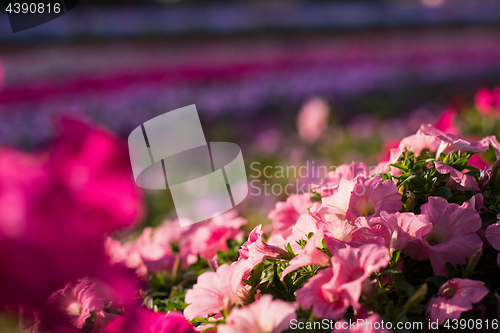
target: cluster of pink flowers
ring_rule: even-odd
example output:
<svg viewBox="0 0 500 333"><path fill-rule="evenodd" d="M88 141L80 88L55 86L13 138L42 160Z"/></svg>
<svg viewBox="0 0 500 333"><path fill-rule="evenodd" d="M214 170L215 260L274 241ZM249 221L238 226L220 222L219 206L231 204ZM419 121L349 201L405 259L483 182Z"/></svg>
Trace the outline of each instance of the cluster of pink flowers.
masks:
<svg viewBox="0 0 500 333"><path fill-rule="evenodd" d="M482 320L498 316L488 309L499 306L498 283L491 278L500 271L500 144L494 135L477 140L460 136L454 124L455 113L447 110L438 125L423 124L416 134L404 138L391 149L389 159L372 168L360 161L342 165L311 187L311 193L291 195L268 213L269 226L255 225L247 235L242 229L249 222L232 210L206 221L181 227L178 220L165 218L159 226L139 229L137 224L144 216L143 199L131 176L126 148L120 140L105 130L75 120L63 119L59 138L43 151L31 154L5 148L0 149L0 246L2 274L0 278L1 308L13 309L19 314L22 333L68 333L82 330L107 333L184 333L205 331L225 333L279 333L288 330L293 323L320 323L323 319L333 323L332 332L390 332L392 327L372 328L382 323L430 321L443 325L466 314ZM305 133L312 131L323 132L328 110L324 109L309 125L304 119L304 140L312 144L319 137ZM474 157L488 151L496 160L480 170ZM344 323L360 320L366 323L365 328L343 329Z"/></svg>
<svg viewBox="0 0 500 333"><path fill-rule="evenodd" d="M280 202L269 215L273 228L269 240L265 242L261 226L255 228L241 247L238 261L220 266L216 272L201 273L193 289L187 290L185 316L191 320L196 317L226 319L218 328L225 333L228 325L234 325L234 331L261 332L261 327L269 327L271 332L281 332L287 327L279 320L273 324L265 314L255 317L263 303L275 303L268 308L282 307L280 319L291 309L298 307L304 311L310 311L315 318L337 320L341 323L353 312L354 318L363 319L369 322L380 322L382 318L373 304L380 293L395 290L394 281L399 274L405 275L407 262L428 262L432 273L444 279L435 296L429 297L423 285L418 300L409 296L405 309L417 305L426 298L425 315L442 325L449 319L459 319L462 313L471 310L490 293L482 281L453 277L456 271L471 275L483 251L484 233L481 239L482 215L487 210L477 177L472 176L466 169L450 162L452 158L466 156L464 152L476 153L486 151L491 144L498 151L498 142L491 137L478 141L471 140L454 133L446 133L430 125L423 125L416 134L403 139L395 151L393 160L372 170L362 163L341 166L313 188L317 195L307 194L292 195L284 202ZM420 204L414 194L402 193L397 180L406 175L403 160L411 155L414 163L420 159L424 161L420 166L440 177L443 188L465 196L461 204L450 202L443 196L430 195ZM267 262L272 266L281 265L280 281L291 288L286 282L301 286L292 294L296 301L272 300L269 294L260 295L255 289L265 292L261 284L252 284L252 280L261 281L261 266ZM500 221L486 228L486 236L494 248L500 248L498 238L500 226Z"/></svg>

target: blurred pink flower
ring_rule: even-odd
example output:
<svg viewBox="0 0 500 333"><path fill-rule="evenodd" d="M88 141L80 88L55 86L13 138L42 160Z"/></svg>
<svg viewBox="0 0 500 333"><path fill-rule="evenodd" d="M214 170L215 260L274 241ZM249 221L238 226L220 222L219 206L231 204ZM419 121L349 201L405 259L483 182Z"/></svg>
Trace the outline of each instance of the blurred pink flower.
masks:
<svg viewBox="0 0 500 333"><path fill-rule="evenodd" d="M103 333L176 333L194 333L196 332L191 324L187 322L181 312L170 312L166 314L162 312L156 312L142 308L136 308L138 309L128 311L113 320L104 328Z"/></svg>
<svg viewBox="0 0 500 333"><path fill-rule="evenodd" d="M486 161L478 154L471 156L468 161L468 165L478 168L479 170L483 170L487 169L490 163Z"/></svg>
<svg viewBox="0 0 500 333"><path fill-rule="evenodd" d="M253 229L250 233L247 241L243 244L239 250L239 260L248 260L252 261L254 265L256 265L264 260L268 258L277 259L281 258L283 255L287 255L286 251L276 246L265 244L262 238L263 233L261 224Z"/></svg>
<svg viewBox="0 0 500 333"><path fill-rule="evenodd" d="M381 212L380 217L375 218L371 221L374 223L378 223L386 229L385 240L385 245L389 248L391 253L396 250L400 250L404 253L412 254L415 249L415 242L421 241L422 237L431 230L432 226L425 215L416 215L412 213L402 213L398 212L391 214L385 212Z"/></svg>
<svg viewBox="0 0 500 333"><path fill-rule="evenodd" d="M94 223L98 223L107 231L128 226L139 221L143 214L142 194L133 179L127 147L125 143L114 135L104 129L90 126L82 122L64 117L61 121L61 136L53 143L50 164L57 178L64 184L66 189L78 202L77 210L81 215L86 214Z"/></svg>
<svg viewBox="0 0 500 333"><path fill-rule="evenodd" d="M34 310L30 307L25 305L19 306L19 333L41 333L42 331L41 326L41 322L40 313Z"/></svg>
<svg viewBox="0 0 500 333"><path fill-rule="evenodd" d="M246 219L237 216L238 214L236 210L230 210L205 222L201 222L191 225L190 229L183 233L181 241L179 245L181 252L187 251L189 255L196 257L198 255L205 259L210 260L219 251L228 251L227 242L230 239L234 239L241 240L243 233L240 228L247 223Z"/></svg>
<svg viewBox="0 0 500 333"><path fill-rule="evenodd" d="M86 276L103 281L115 291L119 289L120 293L115 293L111 296L118 302L134 303L135 287L130 276L124 271L109 265L103 246L104 235L114 229L131 225L138 221L143 212L141 195L133 181L126 147L121 140L104 130L70 120L62 120L62 133L52 145L50 151L29 154L7 149L0 149L0 209L5 213L0 216L0 269L3 273L0 277L0 307L6 304L28 304L41 313L46 328L68 320L45 303L49 296L70 282Z"/></svg>
<svg viewBox="0 0 500 333"><path fill-rule="evenodd" d="M488 150L488 145L480 141L476 141L468 139L457 134L446 133L436 128L429 124L423 124L418 131L425 135L437 138L441 141L440 145L436 153L436 160L441 153L447 154L452 151L459 151L457 150L473 152L484 151Z"/></svg>
<svg viewBox="0 0 500 333"><path fill-rule="evenodd" d="M327 102L320 98L313 98L304 104L299 112L297 119L297 126L300 138L307 143L312 144L318 140L328 127L329 107Z"/></svg>
<svg viewBox="0 0 500 333"><path fill-rule="evenodd" d="M498 87L491 90L487 88L482 88L478 90L475 96L475 104L477 109L482 115L493 114L496 116L500 116L500 88Z"/></svg>
<svg viewBox="0 0 500 333"><path fill-rule="evenodd" d="M486 238L489 243L497 250L500 250L500 221L490 225L486 228ZM500 267L500 252L497 256L497 263ZM496 219L500 220L500 214L498 214Z"/></svg>
<svg viewBox="0 0 500 333"><path fill-rule="evenodd" d="M290 321L296 318L296 313L294 313L297 305L280 300L273 300L272 296L267 294L249 305L239 308L234 308L226 319L226 324L219 325L217 329L217 333L280 333L290 328Z"/></svg>
<svg viewBox="0 0 500 333"><path fill-rule="evenodd" d="M354 162L350 164L343 164L337 167L335 171L331 171L323 178L319 184L312 184L311 187L312 190L318 192L322 197L326 197L332 195L335 189L339 186L341 179L345 179L350 180L354 179L356 176L361 175L365 177L369 177L369 172L368 167L366 164L359 162Z"/></svg>
<svg viewBox="0 0 500 333"><path fill-rule="evenodd" d="M450 178L450 182L446 185L452 188L462 191L469 190L474 190L480 192L480 190L476 181L473 177L462 172L452 167L451 166L440 161L435 161L434 163L437 171L442 174L449 174Z"/></svg>
<svg viewBox="0 0 500 333"><path fill-rule="evenodd" d="M389 333L392 331L388 329L386 324L385 327L382 323L383 321L380 315L375 313L370 316L365 318L355 317L352 321L356 323L351 326L347 320L343 319L339 321L335 324L335 329L331 332L333 333Z"/></svg>
<svg viewBox="0 0 500 333"><path fill-rule="evenodd" d="M317 233L309 239L304 247L303 251L291 260L290 261L288 267L283 271L281 277L281 281L289 273L299 268L310 265L316 265L324 267L330 265L330 257L325 253L321 251L317 248L317 242L323 237L322 233Z"/></svg>
<svg viewBox="0 0 500 333"><path fill-rule="evenodd" d="M439 289L438 297L430 300L427 306L426 312L429 314L432 321L439 320L439 325L443 325L448 319L459 319L462 313L472 309L473 308L472 304L481 301L490 291L484 286L483 282L466 279L454 278L443 284Z"/></svg>
<svg viewBox="0 0 500 333"><path fill-rule="evenodd" d="M216 272L206 272L201 274L193 288L188 290L185 297L185 301L190 304L184 310L184 315L189 321L195 317L203 317L220 312L225 306L238 305L242 304L242 300L239 292L242 287L242 282L243 276L254 266L245 261L239 261L230 265L224 264L218 267Z"/></svg>
<svg viewBox="0 0 500 333"><path fill-rule="evenodd" d="M90 317L92 311L100 311L104 306L104 300L103 295L100 294L97 284L88 278L84 278L76 282L68 283L65 288L56 292L49 297L49 302L56 304L57 307L67 315L74 326L80 329L84 327L86 319Z"/></svg>
<svg viewBox="0 0 500 333"><path fill-rule="evenodd" d="M307 213L307 209L313 205L310 193L305 193L303 194L297 194L289 196L286 200L286 202L277 202L274 210L269 213L268 217L272 222L273 230L273 234L281 234L284 239L291 234L293 227L301 214Z"/></svg>
<svg viewBox="0 0 500 333"><path fill-rule="evenodd" d="M440 130L447 133L458 134L458 129L456 126L455 121L457 114L457 112L452 108L448 108L443 112L441 113L434 123L434 127L435 127Z"/></svg>
<svg viewBox="0 0 500 333"><path fill-rule="evenodd" d="M482 248L482 242L480 238L476 233L481 227L481 219L475 207L475 197L468 202L465 202L460 206L454 203L450 204L444 198L438 197L428 197L428 203L421 205L421 210L422 214L426 215L432 225L432 229L425 235L419 243L420 253L413 253L414 259L421 260L429 258L435 275L449 276L446 267L446 262L449 262L455 266L458 262L465 264L466 258L470 258L474 253Z"/></svg>

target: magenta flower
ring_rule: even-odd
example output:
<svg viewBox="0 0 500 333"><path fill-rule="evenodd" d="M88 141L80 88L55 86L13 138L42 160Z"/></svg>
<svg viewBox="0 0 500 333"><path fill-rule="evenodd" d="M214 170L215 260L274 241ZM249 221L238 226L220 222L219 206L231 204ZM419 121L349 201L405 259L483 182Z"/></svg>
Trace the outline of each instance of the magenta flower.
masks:
<svg viewBox="0 0 500 333"><path fill-rule="evenodd" d="M74 326L80 329L84 327L86 319L90 317L92 311L100 311L104 306L104 299L99 291L96 283L87 278L83 278L77 282L67 284L65 288L56 292L49 298L49 302L56 304L57 307L66 314Z"/></svg>
<svg viewBox="0 0 500 333"><path fill-rule="evenodd" d="M457 150L473 152L484 151L488 150L488 145L482 142L468 139L457 134L445 133L429 124L422 124L419 130L422 134L437 138L441 141L440 145L436 153L436 160L440 155L442 153L447 154L452 151L459 151Z"/></svg>
<svg viewBox="0 0 500 333"><path fill-rule="evenodd" d="M475 206L475 196L469 202L465 202L460 206L454 203L450 204L443 198L439 197L428 197L428 203L421 206L421 210L422 214L426 215L432 225L432 229L426 234L419 243L420 253L413 253L415 259L419 260L430 259L431 264L435 275L440 275L447 276L446 262L456 265L458 262L465 264L466 258L470 258L474 253L482 248L482 242L480 238L476 233L481 227L481 220Z"/></svg>
<svg viewBox="0 0 500 333"><path fill-rule="evenodd" d="M455 120L457 115L457 111L450 107L440 114L440 115L436 120L434 124L435 127L440 130L447 133L458 134L458 128L456 127Z"/></svg>
<svg viewBox="0 0 500 333"><path fill-rule="evenodd" d="M317 248L317 244L320 239L323 235L320 233L315 233L307 242L302 252L291 260L290 259L289 266L282 272L281 281L289 273L299 268L310 265L316 265L324 267L330 265L330 257L325 253L321 251Z"/></svg>
<svg viewBox="0 0 500 333"><path fill-rule="evenodd" d="M201 274L198 278L197 282L192 289L188 290L185 297L185 302L190 303L184 310L184 315L189 321L195 317L203 317L220 312L225 307L242 304L242 300L240 295L242 286L242 278L254 265L246 261L239 261L231 265L225 264L218 267L216 272L206 272Z"/></svg>
<svg viewBox="0 0 500 333"><path fill-rule="evenodd" d="M440 325L444 324L447 319L459 319L462 313L473 308L472 304L481 301L489 292L482 282L466 279L454 278L443 284L439 289L438 297L430 300L427 306L426 312L429 314L432 321L438 320Z"/></svg>
<svg viewBox="0 0 500 333"><path fill-rule="evenodd" d="M85 123L64 117L61 121L62 134L54 144L50 160L54 173L65 186L67 191L79 201L79 209L82 214L89 214L95 220L100 215L101 225L109 230L128 226L139 221L143 214L142 194L134 182L130 167L128 151L125 144L111 133L104 129L91 127Z"/></svg>
<svg viewBox="0 0 500 333"><path fill-rule="evenodd" d="M412 213L402 213L398 212L391 214L382 211L379 217L372 219L372 222L380 224L387 230L385 236L385 245L389 248L391 253L396 250L402 250L403 253L407 253L411 255L415 251L419 251L418 246L415 244L421 241L423 236L429 232L432 228L432 226L425 215L416 215Z"/></svg>
<svg viewBox="0 0 500 333"><path fill-rule="evenodd" d="M307 209L313 205L310 193L306 193L302 194L290 195L286 200L286 202L277 202L274 210L269 213L268 217L272 222L273 230L273 234L281 234L285 240L291 233L292 229L301 214L307 213Z"/></svg>
<svg viewBox="0 0 500 333"><path fill-rule="evenodd" d="M272 295L263 295L262 297L249 305L239 308L233 309L226 320L226 324L219 325L217 329L217 333L280 333L286 330L290 327L290 321L296 318L296 305L280 300L273 300Z"/></svg>
<svg viewBox="0 0 500 333"><path fill-rule="evenodd" d="M125 314L114 319L104 328L103 333L176 333L194 333L196 332L191 324L187 322L181 312L170 312L166 314L162 312L156 312L142 308L137 308L136 310L124 312Z"/></svg>
<svg viewBox="0 0 500 333"><path fill-rule="evenodd" d="M450 174L450 187L461 191L470 190L474 190L479 192L480 190L476 181L473 177L462 172L454 168L449 165L439 161L435 161L434 163L437 171L442 174Z"/></svg>
<svg viewBox="0 0 500 333"><path fill-rule="evenodd" d="M499 250L500 250L500 221L490 225L486 228L486 237L487 241L491 244L494 249ZM497 263L500 267L500 252L497 256ZM496 218L500 220L500 214L498 214Z"/></svg>
<svg viewBox="0 0 500 333"><path fill-rule="evenodd" d="M0 210L5 213L0 216L0 253L10 253L1 260L0 269L3 273L0 277L0 306L24 303L41 312L44 322L51 316L44 316L43 311L49 311L45 301L54 291L63 288L69 282L85 276L102 280L109 284L116 278L121 280L122 274L110 268L102 244L104 234L118 228L132 225L140 219L143 210L141 194L133 182L127 149L121 140L104 130L73 121L63 122L63 133L53 145L50 153L45 152L29 154L0 148Z"/></svg>
<svg viewBox="0 0 500 333"><path fill-rule="evenodd" d="M477 109L482 115L493 114L498 116L500 112L500 88L496 88L492 90L487 88L483 88L478 90L475 96L475 104Z"/></svg>
<svg viewBox="0 0 500 333"><path fill-rule="evenodd" d="M339 186L341 179L345 179L350 180L354 179L356 176L361 175L365 177L370 177L368 165L360 162L354 162L350 164L343 164L337 167L335 171L329 172L322 180L319 184L312 184L311 187L312 190L318 192L322 197L326 197L332 195L335 189Z"/></svg>
<svg viewBox="0 0 500 333"><path fill-rule="evenodd" d="M286 251L276 246L265 244L262 238L263 233L261 229L262 225L259 225L253 229L250 233L247 241L242 245L240 250L238 251L240 255L238 260L248 260L252 261L254 265L258 264L267 258L278 259L284 255L288 255Z"/></svg>
<svg viewBox="0 0 500 333"><path fill-rule="evenodd" d="M311 144L317 141L325 131L328 125L329 109L328 103L324 100L320 98L313 98L305 103L300 110L297 119L297 125L299 136L304 142Z"/></svg>

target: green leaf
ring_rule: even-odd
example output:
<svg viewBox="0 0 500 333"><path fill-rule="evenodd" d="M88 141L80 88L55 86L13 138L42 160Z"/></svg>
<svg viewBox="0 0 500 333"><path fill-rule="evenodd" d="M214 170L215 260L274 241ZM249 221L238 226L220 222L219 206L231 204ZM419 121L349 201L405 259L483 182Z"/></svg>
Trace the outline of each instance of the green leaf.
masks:
<svg viewBox="0 0 500 333"><path fill-rule="evenodd" d="M447 200L452 197L453 194L452 194L450 189L446 187L441 187L434 191L433 195L445 198Z"/></svg>
<svg viewBox="0 0 500 333"><path fill-rule="evenodd" d="M408 170L408 167L400 164L391 164L389 165L399 169L403 171L405 171L405 173L408 172L409 168Z"/></svg>
<svg viewBox="0 0 500 333"><path fill-rule="evenodd" d="M426 282L429 282L433 284L437 287L439 288L443 284L448 280L448 278L443 276L430 276L425 279Z"/></svg>
<svg viewBox="0 0 500 333"><path fill-rule="evenodd" d="M381 272L380 273L381 275L390 274L400 274L404 273L399 269L395 268L387 268L385 269Z"/></svg>

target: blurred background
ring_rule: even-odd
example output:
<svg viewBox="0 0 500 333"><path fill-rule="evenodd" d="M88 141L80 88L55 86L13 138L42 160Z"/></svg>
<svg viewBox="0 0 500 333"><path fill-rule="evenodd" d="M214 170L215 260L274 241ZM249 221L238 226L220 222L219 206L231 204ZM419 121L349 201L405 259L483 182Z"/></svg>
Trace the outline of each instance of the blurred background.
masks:
<svg viewBox="0 0 500 333"><path fill-rule="evenodd" d="M304 1L277 1L128 0L124 1L82 0L73 10L58 19L28 30L12 34L5 12L0 17L0 143L30 150L44 146L55 134L54 119L63 114L96 122L126 138L130 131L145 121L165 112L196 103L208 140L235 142L241 146L247 164L257 161L267 165L298 165L309 159L328 165L361 161L373 165L384 158L381 149L417 130L421 123L432 123L451 107L453 117L472 105L475 93L481 88L494 88L500 81L500 1L482 0ZM265 215L285 193L255 202ZM164 200L163 196L156 208L166 211ZM306 113L300 125L300 110ZM317 134L308 134L308 125Z"/></svg>

